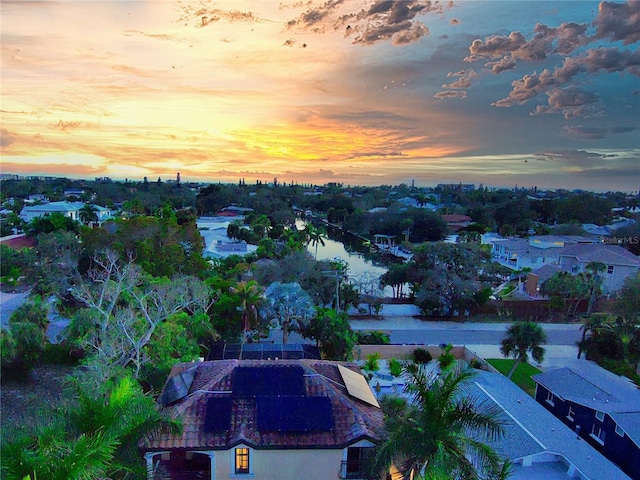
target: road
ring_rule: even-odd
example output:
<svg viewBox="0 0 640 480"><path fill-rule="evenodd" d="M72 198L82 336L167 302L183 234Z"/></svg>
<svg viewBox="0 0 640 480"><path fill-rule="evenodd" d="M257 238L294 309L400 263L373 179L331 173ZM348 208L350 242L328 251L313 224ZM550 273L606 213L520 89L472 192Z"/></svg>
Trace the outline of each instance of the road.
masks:
<svg viewBox="0 0 640 480"><path fill-rule="evenodd" d="M353 319L349 322L354 330L380 330L388 333L392 344L417 344L438 345L444 343L451 343L455 345L463 345L483 358L503 358L498 348L510 323L466 323L431 321L424 321L414 317L387 317L382 319L370 320L359 320ZM576 343L581 337L580 324L541 324L547 335L547 341L544 347L546 351L545 359L540 366L544 369L565 366L570 366L577 362L586 361L577 359L577 352Z"/></svg>

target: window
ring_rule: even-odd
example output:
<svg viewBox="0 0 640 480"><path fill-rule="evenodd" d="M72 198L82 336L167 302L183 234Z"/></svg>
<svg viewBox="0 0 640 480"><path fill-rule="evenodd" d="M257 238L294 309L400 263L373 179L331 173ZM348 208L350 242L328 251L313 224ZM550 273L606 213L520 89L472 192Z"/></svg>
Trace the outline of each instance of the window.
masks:
<svg viewBox="0 0 640 480"><path fill-rule="evenodd" d="M343 468L341 478L346 479L357 479L366 478L365 468L372 457L374 449L370 447L349 447L347 450L346 462L343 462Z"/></svg>
<svg viewBox="0 0 640 480"><path fill-rule="evenodd" d="M622 437L624 437L624 430L618 425L616 425L615 429L615 433Z"/></svg>
<svg viewBox="0 0 640 480"><path fill-rule="evenodd" d="M575 417L575 413L572 409L572 406L569 406L569 409L566 418L570 420L570 421L574 421Z"/></svg>
<svg viewBox="0 0 640 480"><path fill-rule="evenodd" d="M599 444L604 445L605 441L606 433L601 427L594 424L592 428L592 432L590 435L593 439L597 441Z"/></svg>
<svg viewBox="0 0 640 480"><path fill-rule="evenodd" d="M608 265L607 268L607 274L611 275L612 274L614 273L614 266L612 265Z"/></svg>
<svg viewBox="0 0 640 480"><path fill-rule="evenodd" d="M546 402L553 406L554 405L554 401L555 397L553 393L551 392L547 392L547 395Z"/></svg>
<svg viewBox="0 0 640 480"><path fill-rule="evenodd" d="M597 420L602 421L604 421L604 412L598 411L597 410L595 416Z"/></svg>
<svg viewBox="0 0 640 480"><path fill-rule="evenodd" d="M249 448L235 448L235 468L234 470L235 474L250 474L250 463Z"/></svg>

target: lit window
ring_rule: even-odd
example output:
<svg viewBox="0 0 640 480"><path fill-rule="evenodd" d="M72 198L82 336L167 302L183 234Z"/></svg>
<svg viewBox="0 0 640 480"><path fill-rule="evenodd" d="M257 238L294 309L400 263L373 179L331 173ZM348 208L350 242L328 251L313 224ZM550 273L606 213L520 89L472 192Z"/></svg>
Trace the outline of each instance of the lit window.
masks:
<svg viewBox="0 0 640 480"><path fill-rule="evenodd" d="M569 406L569 410L566 418L570 420L570 421L574 421L575 416L575 412L573 411L571 406Z"/></svg>
<svg viewBox="0 0 640 480"><path fill-rule="evenodd" d="M622 437L624 437L624 430L618 425L616 425L615 429L615 433Z"/></svg>
<svg viewBox="0 0 640 480"><path fill-rule="evenodd" d="M612 274L614 273L614 266L612 265L608 265L607 268L607 274L611 275Z"/></svg>
<svg viewBox="0 0 640 480"><path fill-rule="evenodd" d="M235 448L235 474L250 474L249 461L249 448Z"/></svg>
<svg viewBox="0 0 640 480"><path fill-rule="evenodd" d="M597 410L595 416L597 420L602 421L604 421L604 412L598 411Z"/></svg>

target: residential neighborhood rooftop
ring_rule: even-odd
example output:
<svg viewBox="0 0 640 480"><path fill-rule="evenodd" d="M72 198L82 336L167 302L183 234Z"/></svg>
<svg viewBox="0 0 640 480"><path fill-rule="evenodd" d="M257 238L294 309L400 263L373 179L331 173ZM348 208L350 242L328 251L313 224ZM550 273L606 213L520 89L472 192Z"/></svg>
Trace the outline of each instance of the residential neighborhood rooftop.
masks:
<svg viewBox="0 0 640 480"><path fill-rule="evenodd" d="M498 405L511 420L505 436L492 445L501 456L515 463L514 473L510 478L514 480L560 478L553 475L562 469L566 473L571 467L581 474L579 478L596 480L613 479L620 480L629 478L614 464L583 440L579 439L573 431L502 374L479 371L468 392L480 401L491 401ZM561 464L562 468L548 468L551 463ZM548 462L554 458L555 462Z"/></svg>
<svg viewBox="0 0 640 480"><path fill-rule="evenodd" d="M301 360L227 360L178 364L174 366L160 399L166 411L180 415L184 426L183 433L178 435L164 434L160 437L149 439L143 449L149 451L171 449L227 449L242 443L257 449L308 449L343 448L362 439L378 440L383 422L382 410L348 393L345 381L339 370L339 364L359 375L357 364L305 359Z"/></svg>

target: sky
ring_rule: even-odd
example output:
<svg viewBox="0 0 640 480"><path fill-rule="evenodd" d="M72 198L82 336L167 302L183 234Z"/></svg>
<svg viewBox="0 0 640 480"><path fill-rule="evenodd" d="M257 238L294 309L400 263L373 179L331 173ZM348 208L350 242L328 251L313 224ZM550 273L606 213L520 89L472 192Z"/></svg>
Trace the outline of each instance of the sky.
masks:
<svg viewBox="0 0 640 480"><path fill-rule="evenodd" d="M530 1L375 1L357 0L109 1L0 0L1 79L0 144L2 173L92 178L171 180L180 172L182 181L252 183L256 180L320 184L371 185L466 183L495 187L528 187L637 192L640 187L640 2Z"/></svg>

